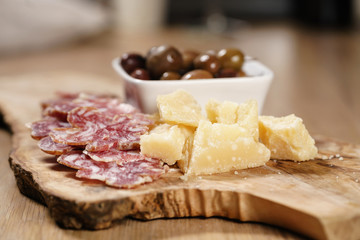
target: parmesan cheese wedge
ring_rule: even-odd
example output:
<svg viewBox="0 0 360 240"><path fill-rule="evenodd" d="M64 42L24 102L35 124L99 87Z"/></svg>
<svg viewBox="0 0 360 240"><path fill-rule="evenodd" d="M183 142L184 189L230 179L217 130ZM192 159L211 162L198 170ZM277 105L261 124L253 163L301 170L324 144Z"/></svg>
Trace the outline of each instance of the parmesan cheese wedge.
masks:
<svg viewBox="0 0 360 240"><path fill-rule="evenodd" d="M284 117L262 116L259 117L259 122L260 140L270 149L271 153L271 158L277 159L281 159L299 161L303 161L313 159L317 154L317 150L314 139L310 135L303 123L302 119L298 117L293 114Z"/></svg>
<svg viewBox="0 0 360 240"><path fill-rule="evenodd" d="M191 175L209 174L225 172L232 170L250 168L264 165L270 158L270 152L262 143L256 142L250 132L237 124L212 123L207 120L201 120L197 129L195 132L192 152L188 168L186 174Z"/></svg>
<svg viewBox="0 0 360 240"><path fill-rule="evenodd" d="M157 98L157 105L159 112L160 116L160 120L167 123L176 124L182 124L188 126L196 127L201 119L203 119L201 107L192 95L187 92L183 90L178 90L174 92L166 95L159 95Z"/></svg>
<svg viewBox="0 0 360 240"><path fill-rule="evenodd" d="M256 141L260 140L259 139L258 120L258 106L256 100L250 100L240 104L228 101L221 102L221 103L211 98L207 103L205 107L208 119L213 123L235 124L236 123L250 131Z"/></svg>
<svg viewBox="0 0 360 240"><path fill-rule="evenodd" d="M149 133L141 136L140 141L140 145L141 153L146 156L149 157L161 159L161 160L169 165L174 165L176 161L180 162L181 167L180 168L185 171L190 154L189 154L191 147L192 142L191 140L194 130L189 127L178 125L161 124L152 129Z"/></svg>

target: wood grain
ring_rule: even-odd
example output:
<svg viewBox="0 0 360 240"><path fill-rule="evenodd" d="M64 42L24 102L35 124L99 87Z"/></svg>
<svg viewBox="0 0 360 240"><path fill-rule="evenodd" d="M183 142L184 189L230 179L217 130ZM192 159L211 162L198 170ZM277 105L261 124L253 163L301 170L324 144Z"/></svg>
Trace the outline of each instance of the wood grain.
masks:
<svg viewBox="0 0 360 240"><path fill-rule="evenodd" d="M1 90L0 105L6 121L10 124L14 132L14 149L10 156L10 164L15 174L19 188L25 194L47 205L51 215L61 226L75 228L103 229L110 226L126 216L142 219L167 218L195 216L218 216L245 221L257 221L281 226L320 239L336 239L341 236L350 239L358 239L360 232L354 227L360 223L359 186L359 167L360 146L338 142L327 138L317 137L317 143L323 154L330 155L341 154L344 159L318 160L299 164L287 161L272 161L264 167L240 171L238 175L231 173L195 178L185 182L179 179L180 173L176 171L171 172L162 179L134 190L122 190L106 187L96 182L89 183L75 178L74 171L58 165L55 160L37 149L36 142L29 137L29 133L23 124L38 118L40 114L39 102L52 96L53 92L60 89L106 91L122 88L120 83L74 73L51 73L43 75L24 76L14 79L0 80ZM52 79L51 85L47 83L48 79Z"/></svg>

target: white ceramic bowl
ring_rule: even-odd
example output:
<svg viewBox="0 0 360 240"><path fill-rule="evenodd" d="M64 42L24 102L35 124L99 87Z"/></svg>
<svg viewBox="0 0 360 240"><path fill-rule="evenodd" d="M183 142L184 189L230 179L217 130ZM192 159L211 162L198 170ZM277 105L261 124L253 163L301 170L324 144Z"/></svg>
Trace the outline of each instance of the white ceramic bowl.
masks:
<svg viewBox="0 0 360 240"><path fill-rule="evenodd" d="M157 112L156 99L158 95L171 93L178 89L183 89L192 94L202 107L203 110L208 100L212 98L221 101L229 101L241 103L250 99L255 99L258 103L259 113L261 113L264 102L270 85L273 78L273 72L259 61L247 57L242 69L248 77L224 78L204 79L194 80L183 80L151 81L135 79L126 73L120 65L120 58L115 58L112 62L113 67L124 82L125 86L125 93L127 102L137 107L146 113L153 113Z"/></svg>

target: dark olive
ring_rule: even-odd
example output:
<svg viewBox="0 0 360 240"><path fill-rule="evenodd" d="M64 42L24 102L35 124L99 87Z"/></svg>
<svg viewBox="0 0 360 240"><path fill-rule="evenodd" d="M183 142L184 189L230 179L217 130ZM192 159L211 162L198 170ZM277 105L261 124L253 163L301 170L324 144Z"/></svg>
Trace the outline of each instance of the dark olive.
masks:
<svg viewBox="0 0 360 240"><path fill-rule="evenodd" d="M225 49L221 49L218 53L217 56L221 63L222 68L231 68L238 71L239 70L240 70L244 61L244 55L239 49L233 48L229 48Z"/></svg>
<svg viewBox="0 0 360 240"><path fill-rule="evenodd" d="M220 78L230 78L235 77L239 74L238 73L236 70L229 68L224 68L226 69L221 69L218 74L217 77Z"/></svg>
<svg viewBox="0 0 360 240"><path fill-rule="evenodd" d="M136 68L145 68L145 58L139 54L135 53L126 53L122 55L120 63L124 70L129 74L133 72Z"/></svg>
<svg viewBox="0 0 360 240"><path fill-rule="evenodd" d="M130 73L131 77L143 80L149 80L151 79L148 71L142 68L139 68L135 69L131 74Z"/></svg>
<svg viewBox="0 0 360 240"><path fill-rule="evenodd" d="M183 61L181 53L175 48L171 46L167 45L162 45L160 46L151 48L147 55L146 67L150 74L153 79L159 79L164 72L169 71L177 72L181 69L183 65Z"/></svg>
<svg viewBox="0 0 360 240"><path fill-rule="evenodd" d="M192 69L194 69L193 62L195 58L199 55L199 52L191 50L186 50L182 53L183 63L183 69L188 71Z"/></svg>
<svg viewBox="0 0 360 240"><path fill-rule="evenodd" d="M167 71L169 72L164 72L161 77L160 80L178 80L182 77L181 76L179 73L175 72Z"/></svg>
<svg viewBox="0 0 360 240"><path fill-rule="evenodd" d="M200 69L196 69L189 72L182 76L181 80L199 79L206 79L213 78L213 75L208 71Z"/></svg>
<svg viewBox="0 0 360 240"><path fill-rule="evenodd" d="M221 66L221 64L220 62L215 55L209 54L199 54L194 60L194 68L197 69L202 69L207 71L213 74L216 74L219 70Z"/></svg>

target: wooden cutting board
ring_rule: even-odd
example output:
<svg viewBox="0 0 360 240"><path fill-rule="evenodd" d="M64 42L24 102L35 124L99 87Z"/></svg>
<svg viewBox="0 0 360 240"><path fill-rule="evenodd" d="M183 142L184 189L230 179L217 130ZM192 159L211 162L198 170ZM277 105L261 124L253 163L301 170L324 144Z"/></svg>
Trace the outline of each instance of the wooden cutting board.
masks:
<svg viewBox="0 0 360 240"><path fill-rule="evenodd" d="M179 171L172 170L161 179L133 190L122 190L105 186L101 182L77 179L73 170L58 164L55 158L40 151L24 124L40 118L40 101L54 97L55 91L89 91L103 93L114 93L122 96L122 86L120 82L89 75L66 72L27 75L0 79L0 111L13 131L13 150L10 155L9 161L19 188L23 194L46 205L55 220L61 227L79 229L101 229L110 227L124 217L147 219L199 216L209 217L218 216L244 221L262 222L286 228L317 239L360 239L360 146L337 141L321 136L314 136L320 152L318 160L299 163L271 160L266 166L223 174L199 177L183 181ZM339 153L342 158L322 159Z"/></svg>

